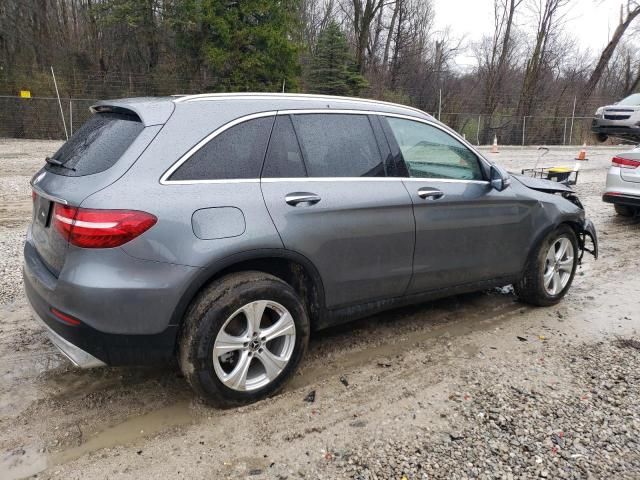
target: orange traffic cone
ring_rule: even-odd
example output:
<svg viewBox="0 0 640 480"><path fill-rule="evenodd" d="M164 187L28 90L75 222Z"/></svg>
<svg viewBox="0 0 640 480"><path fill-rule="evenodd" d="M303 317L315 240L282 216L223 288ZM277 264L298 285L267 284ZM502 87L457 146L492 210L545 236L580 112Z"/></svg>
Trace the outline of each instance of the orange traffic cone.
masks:
<svg viewBox="0 0 640 480"><path fill-rule="evenodd" d="M499 153L497 139L497 135L494 135L494 139L493 144L491 149L491 153L495 154Z"/></svg>
<svg viewBox="0 0 640 480"><path fill-rule="evenodd" d="M577 158L576 156L576 160L585 161L587 160L586 155L586 143L584 143L582 148L579 152Z"/></svg>

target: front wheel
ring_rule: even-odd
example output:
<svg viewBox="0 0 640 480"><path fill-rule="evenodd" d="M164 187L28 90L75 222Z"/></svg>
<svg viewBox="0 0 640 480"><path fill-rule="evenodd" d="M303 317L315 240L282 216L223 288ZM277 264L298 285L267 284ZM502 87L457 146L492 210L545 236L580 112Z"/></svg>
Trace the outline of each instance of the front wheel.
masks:
<svg viewBox="0 0 640 480"><path fill-rule="evenodd" d="M576 233L568 225L562 225L548 235L534 251L522 278L514 287L517 296L524 302L539 306L549 306L558 303L567 293L572 283L578 263L578 243Z"/></svg>
<svg viewBox="0 0 640 480"><path fill-rule="evenodd" d="M231 407L253 402L276 393L294 373L305 352L309 337L309 322L304 306L295 291L290 285L276 277L262 272L242 272L223 277L204 290L191 306L185 319L179 342L179 362L184 375L195 391L209 403L219 407Z"/></svg>

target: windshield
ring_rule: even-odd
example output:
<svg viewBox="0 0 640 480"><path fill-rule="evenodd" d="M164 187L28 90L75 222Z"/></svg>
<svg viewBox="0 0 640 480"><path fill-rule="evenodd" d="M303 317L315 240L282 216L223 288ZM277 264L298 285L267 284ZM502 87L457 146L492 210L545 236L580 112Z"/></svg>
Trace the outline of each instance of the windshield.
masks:
<svg viewBox="0 0 640 480"><path fill-rule="evenodd" d="M145 127L137 117L119 113L96 113L54 154L48 162L46 168L54 173L67 176L80 176L93 174L101 172L113 166Z"/></svg>
<svg viewBox="0 0 640 480"><path fill-rule="evenodd" d="M618 101L618 105L636 106L640 106L640 93L636 93L627 97L619 102Z"/></svg>

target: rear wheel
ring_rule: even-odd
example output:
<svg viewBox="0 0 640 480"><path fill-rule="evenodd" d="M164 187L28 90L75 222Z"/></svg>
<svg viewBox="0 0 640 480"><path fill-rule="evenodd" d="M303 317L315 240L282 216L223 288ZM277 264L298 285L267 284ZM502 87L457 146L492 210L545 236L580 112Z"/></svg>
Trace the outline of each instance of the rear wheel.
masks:
<svg viewBox="0 0 640 480"><path fill-rule="evenodd" d="M625 205L614 204L614 208L617 214L621 216L630 217L634 216L637 213L637 209L633 207Z"/></svg>
<svg viewBox="0 0 640 480"><path fill-rule="evenodd" d="M563 298L569 289L573 280L578 261L578 244L575 232L568 225L563 225L549 234L534 251L522 279L514 287L517 296L524 302L539 306L547 306L556 304Z"/></svg>
<svg viewBox="0 0 640 480"><path fill-rule="evenodd" d="M198 394L211 404L221 407L229 407L253 402L276 393L293 374L305 352L309 336L309 321L304 307L294 289L279 278L260 272L242 272L223 277L203 291L191 307L186 317L179 343L179 359L181 368L187 380Z"/></svg>

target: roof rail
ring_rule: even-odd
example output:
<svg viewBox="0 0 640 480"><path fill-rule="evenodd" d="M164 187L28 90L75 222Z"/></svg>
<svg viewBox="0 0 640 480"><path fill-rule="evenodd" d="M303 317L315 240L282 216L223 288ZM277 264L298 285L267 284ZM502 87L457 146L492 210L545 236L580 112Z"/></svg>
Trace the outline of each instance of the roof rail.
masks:
<svg viewBox="0 0 640 480"><path fill-rule="evenodd" d="M285 93L237 92L239 93L215 93L184 95L172 95L174 103L181 103L197 101L222 100L249 98L260 99L286 99L309 100L330 100L336 102L353 102L384 105L391 106L413 111L431 117L428 113L417 108L390 102L356 97L338 96L311 94Z"/></svg>

